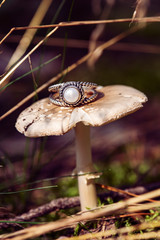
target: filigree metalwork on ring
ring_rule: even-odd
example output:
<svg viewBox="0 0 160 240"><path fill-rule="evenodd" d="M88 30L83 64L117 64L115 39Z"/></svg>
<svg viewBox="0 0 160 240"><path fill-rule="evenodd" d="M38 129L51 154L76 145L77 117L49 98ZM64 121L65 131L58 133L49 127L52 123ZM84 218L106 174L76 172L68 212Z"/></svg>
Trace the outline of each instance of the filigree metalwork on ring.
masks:
<svg viewBox="0 0 160 240"><path fill-rule="evenodd" d="M98 93L96 90L97 84L88 82L76 82L72 81L70 82L62 83L53 85L48 88L48 91L52 93L49 96L49 100L54 104L61 106L75 107L81 105L89 103L93 101L97 98Z"/></svg>

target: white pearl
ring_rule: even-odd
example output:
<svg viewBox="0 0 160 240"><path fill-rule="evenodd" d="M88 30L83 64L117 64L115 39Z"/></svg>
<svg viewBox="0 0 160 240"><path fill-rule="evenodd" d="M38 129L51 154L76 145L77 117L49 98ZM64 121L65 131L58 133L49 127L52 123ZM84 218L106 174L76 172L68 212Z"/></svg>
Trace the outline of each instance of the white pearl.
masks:
<svg viewBox="0 0 160 240"><path fill-rule="evenodd" d="M77 103L77 102L80 98L80 94L78 90L79 89L77 89L74 87L69 87L65 89L63 93L64 100L68 103L71 104Z"/></svg>

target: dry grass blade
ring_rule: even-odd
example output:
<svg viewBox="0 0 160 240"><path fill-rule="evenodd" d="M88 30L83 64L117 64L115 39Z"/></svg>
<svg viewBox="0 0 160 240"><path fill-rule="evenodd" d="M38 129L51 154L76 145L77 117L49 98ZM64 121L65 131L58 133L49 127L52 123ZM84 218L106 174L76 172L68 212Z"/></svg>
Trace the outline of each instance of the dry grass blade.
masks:
<svg viewBox="0 0 160 240"><path fill-rule="evenodd" d="M151 231L153 232L148 232L135 234L126 236L122 236L124 237L123 239L126 240L134 240L138 239L136 240L141 239L149 239L153 238L160 239L160 231ZM121 236L116 239L119 240L123 238ZM114 237L113 239L115 239Z"/></svg>
<svg viewBox="0 0 160 240"><path fill-rule="evenodd" d="M37 30L38 29L34 29L28 28L24 34L17 48L11 58L6 68L7 71L16 61L17 61L21 58L27 49L31 42ZM52 2L51 0L42 0L42 1L34 16L29 25L29 27L31 27L35 25L39 25L43 19L49 7ZM0 81L0 86L3 86L4 84L4 83L8 82L10 78L13 73L17 68L27 57L27 54L22 60L18 62L15 66L8 71ZM32 50L31 50L29 55L29 57L32 52ZM38 45L38 47L39 47L38 43L35 47Z"/></svg>
<svg viewBox="0 0 160 240"><path fill-rule="evenodd" d="M89 43L89 51L94 51L97 45L97 41L100 36L101 36L105 29L106 24L99 24L98 26L97 24L91 35ZM108 2L106 1L104 8L101 15L100 19L107 19L115 2L114 1L114 0L112 1L108 1ZM88 62L87 60L88 65L90 68L94 68L94 66L96 62L100 56L101 55L97 55L93 54L91 58L89 58Z"/></svg>
<svg viewBox="0 0 160 240"><path fill-rule="evenodd" d="M133 22L135 18L143 18L145 16L148 9L149 4L149 0L137 0L136 3L137 1L135 12L134 10L132 21Z"/></svg>
<svg viewBox="0 0 160 240"><path fill-rule="evenodd" d="M38 47L44 43L46 39L54 33L58 28L57 26L56 28L55 28L47 34L45 38L38 43L34 48L19 61L7 72L1 80L0 83L1 86L2 84L2 82L3 84L5 80L9 78L7 77L10 77L17 68L31 55Z"/></svg>
<svg viewBox="0 0 160 240"><path fill-rule="evenodd" d="M17 232L5 235L1 235L0 238L6 239L8 238L16 240L20 240L39 236L48 232L62 229L67 228L74 225L75 224L82 221L87 221L95 219L99 217L105 216L113 214L116 214L123 210L123 211L127 212L128 209L134 204L136 204L144 201L148 198L152 198L160 196L160 189L144 194L143 195L136 197L130 199L125 201L101 207L94 210L83 212L57 221L48 223L40 226L35 226L27 228L23 230L17 231ZM140 228L136 226L138 225L130 227L130 230L127 228L121 230L121 233L127 232L131 232L137 230L146 228L146 226L149 226L153 228L153 223L152 225L148 223L142 223ZM159 203L149 203L145 209L150 209L150 207L159 207L160 205ZM108 236L119 233L119 230L108 230L107 232ZM155 222L155 226L160 226L160 222ZM139 211L144 208L142 208L145 204L143 204L139 210Z"/></svg>
<svg viewBox="0 0 160 240"><path fill-rule="evenodd" d="M159 197L160 195L160 189L158 189L153 191L137 196L139 197L135 197L128 200L127 201L130 205L133 204L134 204L145 201L148 199L153 199L151 198ZM158 204L160 204L159 202Z"/></svg>
<svg viewBox="0 0 160 240"><path fill-rule="evenodd" d="M145 211L146 210L155 208L160 207L160 203L146 203L144 204L132 206L127 207L127 211L128 213L132 213L141 211Z"/></svg>
<svg viewBox="0 0 160 240"><path fill-rule="evenodd" d="M140 231L145 230L150 228L152 229L160 226L160 223L155 221L153 222L148 223L144 223L134 226L121 228L119 229L113 229L96 233L88 233L84 235L73 237L69 237L64 239L67 240L82 240L91 239L95 238L100 239L103 237L107 237L108 240L128 240L145 239L149 239L154 238L159 239L160 237L160 231L155 231L157 232L151 231L153 232L140 233L131 235L134 231ZM112 237L109 236L111 236L118 234L119 236L119 237L117 236L112 238ZM130 235L126 235L126 234L130 234ZM13 240L17 240L16 238Z"/></svg>
<svg viewBox="0 0 160 240"><path fill-rule="evenodd" d="M68 67L56 76L51 79L36 90L36 92L37 93L33 92L30 94L7 112L0 117L0 121L9 115L33 97L35 96L35 94L41 92L43 90L56 81L60 78L76 68L78 66L88 60L92 55L93 54L95 54L95 52L102 52L107 48L131 34L135 32L140 28L136 26L135 26L111 39L98 47L92 52L90 52L83 57L81 58L75 63ZM31 55L31 51L33 52L36 49L45 41L47 37L48 37L54 32L58 29L58 27L54 29L48 34L48 35L27 54L22 60L15 65L16 68L29 56Z"/></svg>
<svg viewBox="0 0 160 240"><path fill-rule="evenodd" d="M14 27L11 29L10 30L0 42L0 46L2 44L13 31L29 29L40 29L54 27L67 27L74 26L87 25L104 24L113 23L117 23L134 22L145 22L147 23L160 22L160 16L155 16L157 17L151 17L139 18L135 18L133 21L133 18L119 19L104 20L90 21L82 21L66 22L62 22L58 24L45 25L29 27L28 26L24 27Z"/></svg>
<svg viewBox="0 0 160 240"><path fill-rule="evenodd" d="M7 0L2 0L1 4L0 2L0 7L2 7L2 6L5 2Z"/></svg>
<svg viewBox="0 0 160 240"><path fill-rule="evenodd" d="M37 25L39 25L42 21L52 2L52 0L42 0L38 8L29 25L29 27L24 34L18 46L10 60L6 68L8 69L13 64L23 55L31 42L37 30L38 29L30 29L30 27Z"/></svg>

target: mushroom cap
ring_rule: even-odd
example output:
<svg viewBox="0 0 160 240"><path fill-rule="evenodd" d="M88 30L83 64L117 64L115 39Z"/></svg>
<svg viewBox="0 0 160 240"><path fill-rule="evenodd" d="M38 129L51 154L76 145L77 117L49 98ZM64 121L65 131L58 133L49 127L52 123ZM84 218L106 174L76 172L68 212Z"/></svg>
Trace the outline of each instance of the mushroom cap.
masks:
<svg viewBox="0 0 160 240"><path fill-rule="evenodd" d="M96 90L98 91L98 98L93 102L83 105L76 107L63 107L57 106L50 102L48 98L43 99L36 102L22 112L19 116L15 125L18 131L29 137L35 137L55 135L61 135L67 132L74 127L75 127L78 122L82 122L86 125L95 126L100 126L109 123L129 114L134 112L139 109L143 107L143 103L147 102L147 97L141 92L131 87L120 85L114 85L112 86L106 86L104 87L98 86Z"/></svg>

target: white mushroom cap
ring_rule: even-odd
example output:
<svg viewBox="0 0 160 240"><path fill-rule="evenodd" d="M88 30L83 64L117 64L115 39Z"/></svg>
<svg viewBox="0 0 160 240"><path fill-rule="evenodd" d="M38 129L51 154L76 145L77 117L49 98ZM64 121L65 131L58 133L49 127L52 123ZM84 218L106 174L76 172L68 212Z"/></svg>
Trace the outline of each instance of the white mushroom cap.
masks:
<svg viewBox="0 0 160 240"><path fill-rule="evenodd" d="M18 131L29 137L36 137L54 135L61 135L67 132L74 127L75 127L78 122L82 122L86 125L96 126L100 126L116 120L124 116L134 112L139 109L143 107L143 103L147 102L147 97L141 92L131 87L120 85L112 85L114 86L98 87L96 88L99 93L97 100L88 104L76 107L63 107L57 106L51 103L48 98L43 99L33 104L22 112L19 116L16 123L16 127Z"/></svg>

